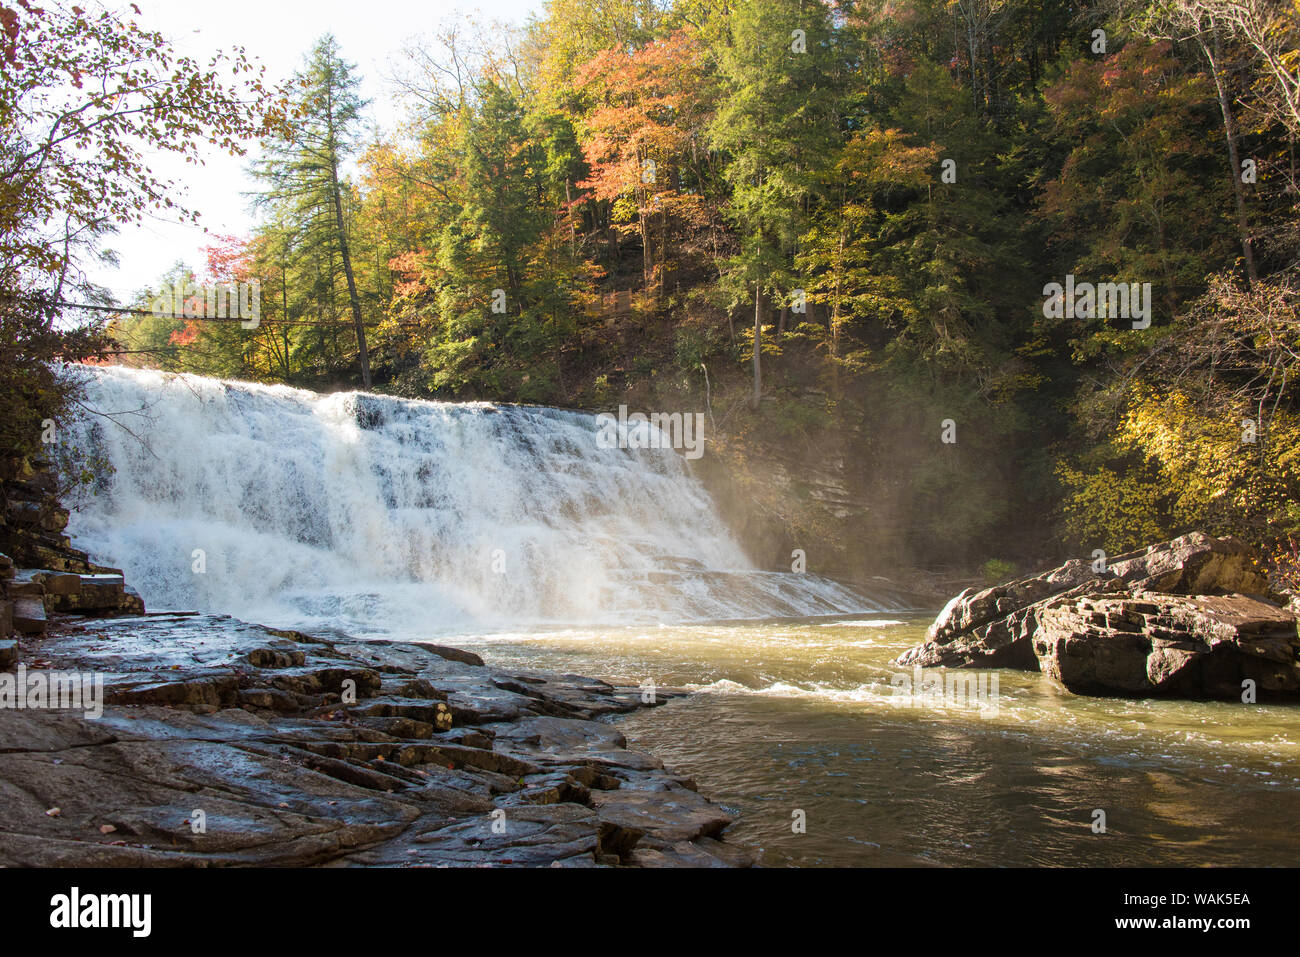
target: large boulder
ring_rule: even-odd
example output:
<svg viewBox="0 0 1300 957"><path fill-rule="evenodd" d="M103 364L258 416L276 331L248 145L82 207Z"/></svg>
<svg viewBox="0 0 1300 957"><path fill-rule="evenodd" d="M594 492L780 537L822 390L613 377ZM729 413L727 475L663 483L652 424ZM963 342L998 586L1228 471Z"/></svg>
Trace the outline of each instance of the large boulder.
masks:
<svg viewBox="0 0 1300 957"><path fill-rule="evenodd" d="M1044 604L1055 597L1094 587L1100 581L1087 562L1075 560L1041 575L980 590L967 589L951 600L928 629L926 642L908 651L897 660L900 665L945 666L1033 667L1034 661L1030 640L1037 625L1037 614Z"/></svg>
<svg viewBox="0 0 1300 957"><path fill-rule="evenodd" d="M1032 645L1041 671L1063 684L1069 691L1088 694L1162 695L1240 699L1248 687L1261 696L1291 697L1300 693L1300 643L1295 616L1276 605L1247 595L1183 596L1140 591L1132 595L1093 595L1053 604L1041 613Z"/></svg>
<svg viewBox="0 0 1300 957"><path fill-rule="evenodd" d="M1050 607L1090 595L1147 591L1176 594L1267 594L1267 582L1250 547L1235 538L1215 538L1196 531L1175 539L1110 559L1099 573L1091 561L1073 560L1042 574L980 590L968 589L951 600L928 629L926 642L901 655L897 663L905 666L1012 667L1038 670L1038 658L1032 645L1043 613Z"/></svg>

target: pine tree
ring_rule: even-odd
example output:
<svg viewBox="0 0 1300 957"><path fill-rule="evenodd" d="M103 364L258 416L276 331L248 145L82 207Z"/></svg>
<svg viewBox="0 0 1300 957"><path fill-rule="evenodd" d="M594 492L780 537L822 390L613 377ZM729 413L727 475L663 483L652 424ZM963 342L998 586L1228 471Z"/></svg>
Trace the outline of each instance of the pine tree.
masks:
<svg viewBox="0 0 1300 957"><path fill-rule="evenodd" d="M361 304L353 269L344 193L350 191L341 178L341 167L357 148L356 131L365 104L358 94L360 80L352 65L342 59L337 41L328 33L316 43L303 70L295 76L295 114L286 133L268 143L267 154L255 172L269 184L262 200L299 225L296 245L299 256L327 266L318 277L322 322L334 322L335 262L341 265L356 335L363 387L371 389L370 364Z"/></svg>

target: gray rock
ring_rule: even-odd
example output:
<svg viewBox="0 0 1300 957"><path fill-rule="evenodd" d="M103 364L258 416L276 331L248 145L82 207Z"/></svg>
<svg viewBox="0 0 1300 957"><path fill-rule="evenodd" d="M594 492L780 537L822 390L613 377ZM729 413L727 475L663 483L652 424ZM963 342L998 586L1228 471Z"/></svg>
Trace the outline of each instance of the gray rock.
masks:
<svg viewBox="0 0 1300 957"><path fill-rule="evenodd" d="M47 625L47 620L44 606L40 598L24 596L18 598L13 602L12 623L14 630L29 635L39 635L45 632Z"/></svg>
<svg viewBox="0 0 1300 957"><path fill-rule="evenodd" d="M619 731L593 717L640 707L637 694L580 676L508 673L450 658L417 645L365 646L262 628L221 615L81 619L63 634L32 640L31 654L53 670L102 672L108 703L98 721L79 712L0 710L0 802L6 809L0 866L156 866L161 865L354 866L745 866L752 857L716 839L731 819L647 754L629 749ZM339 691L348 677L356 682L357 703L345 705Z"/></svg>
<svg viewBox="0 0 1300 957"><path fill-rule="evenodd" d="M896 664L908 666L1011 667L1034 670L1037 666L1031 641L1039 626L1040 616L1055 604L1091 594L1145 590L1184 594L1204 594L1238 592L1264 594L1268 586L1249 547L1234 538L1218 539L1196 532L1109 560L1103 573L1094 571L1089 560L1073 560L1039 575L979 590L968 589L951 600L927 631L927 641L900 656Z"/></svg>
<svg viewBox="0 0 1300 957"><path fill-rule="evenodd" d="M1295 616L1273 604L1245 595L1183 597L1141 591L1134 596L1086 597L1045 610L1032 644L1041 670L1073 692L1099 694L1164 695L1242 699L1244 681L1251 680L1260 696L1295 697L1300 691L1300 644Z"/></svg>

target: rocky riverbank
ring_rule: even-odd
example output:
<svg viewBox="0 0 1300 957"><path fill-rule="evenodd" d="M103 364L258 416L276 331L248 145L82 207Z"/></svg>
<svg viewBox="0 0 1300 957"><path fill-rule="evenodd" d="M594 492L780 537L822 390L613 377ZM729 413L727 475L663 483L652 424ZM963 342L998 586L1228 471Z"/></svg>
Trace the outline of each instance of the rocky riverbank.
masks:
<svg viewBox="0 0 1300 957"><path fill-rule="evenodd" d="M1300 639L1287 596L1273 593L1253 551L1238 540L1194 533L1107 561L1101 569L1093 562L1074 560L1040 575L979 590L969 588L952 599L929 628L926 642L901 655L897 665L929 667L1009 667L1045 673L1073 692L1087 694L1205 698L1248 701L1300 699Z"/></svg>
<svg viewBox="0 0 1300 957"><path fill-rule="evenodd" d="M100 718L68 710L0 708L0 864L11 866L221 865L446 866L746 866L749 853L718 840L732 818L648 754L628 749L618 729L600 719L644 706L642 691L575 676L497 671L469 653L436 646L328 639L270 629L219 616L161 615L112 619L58 618L47 636L23 641L20 663L31 672L101 676L104 706ZM653 703L662 703L675 693L658 690Z"/></svg>
<svg viewBox="0 0 1300 957"><path fill-rule="evenodd" d="M119 571L95 565L62 534L67 521L49 465L19 463L0 484L0 815L0 866L749 866L750 852L720 840L732 818L650 754L630 749L608 717L663 703L681 692L621 687L581 676L497 670L472 653L436 645L370 642L281 631L220 616L148 613Z"/></svg>

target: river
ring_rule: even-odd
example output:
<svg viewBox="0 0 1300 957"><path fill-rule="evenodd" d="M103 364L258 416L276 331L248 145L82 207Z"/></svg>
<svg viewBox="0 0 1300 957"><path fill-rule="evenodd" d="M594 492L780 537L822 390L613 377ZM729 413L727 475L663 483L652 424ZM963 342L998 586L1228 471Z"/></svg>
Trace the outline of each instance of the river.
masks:
<svg viewBox="0 0 1300 957"><path fill-rule="evenodd" d="M590 674L621 682L695 688L696 694L620 720L632 744L651 750L713 798L741 815L728 837L756 847L767 866L1097 865L1104 866L1296 865L1300 857L1300 707L1099 698L1070 695L1041 675L999 671L997 702L945 702L896 688L894 656L921 640L931 615L755 624L559 631L456 639L496 663ZM794 812L803 811L807 828L796 834ZM1104 834L1093 829L1104 811Z"/></svg>
<svg viewBox="0 0 1300 957"><path fill-rule="evenodd" d="M768 572L752 566L681 457L670 449L601 448L594 415L557 409L425 402L351 393L322 396L298 390L126 369L81 370L95 415L77 424L70 444L96 463L98 480L77 499L69 533L99 561L123 569L152 610L190 608L283 627L454 644L478 650L497 664L585 674L650 687L686 686L697 693L622 720L625 733L740 815L730 837L755 845L767 865L1246 865L1294 865L1300 858L1300 707L1087 698L1069 695L1039 675L1002 672L981 698L948 702L898 684L909 677L890 661L921 638L932 613L902 612L897 598L862 593L822 577Z"/></svg>

